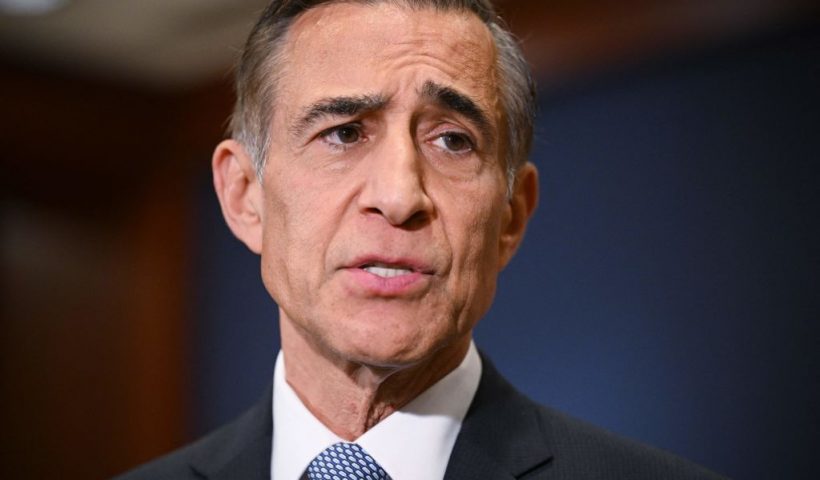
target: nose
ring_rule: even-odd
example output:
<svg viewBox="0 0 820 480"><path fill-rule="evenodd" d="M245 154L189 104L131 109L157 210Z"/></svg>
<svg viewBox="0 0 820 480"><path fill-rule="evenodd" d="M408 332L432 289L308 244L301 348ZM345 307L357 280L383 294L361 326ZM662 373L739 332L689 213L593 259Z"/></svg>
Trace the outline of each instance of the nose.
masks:
<svg viewBox="0 0 820 480"><path fill-rule="evenodd" d="M402 135L397 134L386 137L372 153L371 157L364 167L365 182L358 198L359 209L362 213L380 215L394 226L411 226L428 219L432 211L432 202L425 190L424 172L420 155L410 133Z"/></svg>

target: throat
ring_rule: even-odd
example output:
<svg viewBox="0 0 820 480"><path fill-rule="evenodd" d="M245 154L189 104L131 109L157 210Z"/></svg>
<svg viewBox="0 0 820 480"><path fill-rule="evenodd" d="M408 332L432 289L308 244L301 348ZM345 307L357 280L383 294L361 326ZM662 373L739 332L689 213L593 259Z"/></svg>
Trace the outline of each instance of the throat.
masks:
<svg viewBox="0 0 820 480"><path fill-rule="evenodd" d="M393 413L401 407L391 395L386 395L380 387L382 383L374 384L370 380L359 383L363 379L359 378L356 382L343 382L332 389L324 389L321 395L311 394L289 381L288 382L307 409L321 422L336 435L347 441L354 441L370 429ZM372 372L356 372L353 377L370 377Z"/></svg>

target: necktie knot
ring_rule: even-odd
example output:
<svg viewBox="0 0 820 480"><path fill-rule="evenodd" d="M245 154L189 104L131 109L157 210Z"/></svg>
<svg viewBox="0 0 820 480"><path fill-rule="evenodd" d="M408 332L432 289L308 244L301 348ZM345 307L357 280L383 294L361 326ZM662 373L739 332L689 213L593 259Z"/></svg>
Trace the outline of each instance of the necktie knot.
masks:
<svg viewBox="0 0 820 480"><path fill-rule="evenodd" d="M307 479L312 480L391 480L387 474L366 451L356 444L339 442L327 448L314 458L309 465L307 471Z"/></svg>

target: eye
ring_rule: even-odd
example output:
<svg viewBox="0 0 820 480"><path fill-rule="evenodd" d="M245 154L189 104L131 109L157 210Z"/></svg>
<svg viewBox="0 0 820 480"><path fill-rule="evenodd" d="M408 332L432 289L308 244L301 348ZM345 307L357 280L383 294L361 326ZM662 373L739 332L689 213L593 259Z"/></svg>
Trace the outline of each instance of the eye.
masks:
<svg viewBox="0 0 820 480"><path fill-rule="evenodd" d="M361 136L360 126L353 124L347 124L339 126L323 131L320 135L325 141L333 145L337 145L341 146L355 143L361 139L362 135Z"/></svg>
<svg viewBox="0 0 820 480"><path fill-rule="evenodd" d="M466 153L473 150L473 143L466 135L454 132L447 132L440 135L431 142L438 147L453 153Z"/></svg>

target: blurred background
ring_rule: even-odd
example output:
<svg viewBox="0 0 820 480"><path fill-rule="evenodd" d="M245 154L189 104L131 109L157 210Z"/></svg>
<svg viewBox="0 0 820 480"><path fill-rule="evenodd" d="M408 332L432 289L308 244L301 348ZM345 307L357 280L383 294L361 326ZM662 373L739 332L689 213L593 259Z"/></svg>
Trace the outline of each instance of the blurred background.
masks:
<svg viewBox="0 0 820 480"><path fill-rule="evenodd" d="M820 28L817 2L790 0L555 0L507 0L500 7L523 44L540 83L540 110L534 156L542 176L542 201L519 255L503 274L495 306L476 331L477 343L513 382L533 398L624 435L670 450L732 477L747 479L818 479L819 292ZM230 67L264 0L0 0L0 165L2 169L2 319L0 323L1 478L103 479L180 445L230 419L253 402L270 380L278 339L275 306L260 284L258 261L225 228L210 185L209 156L222 134L232 102Z"/></svg>

